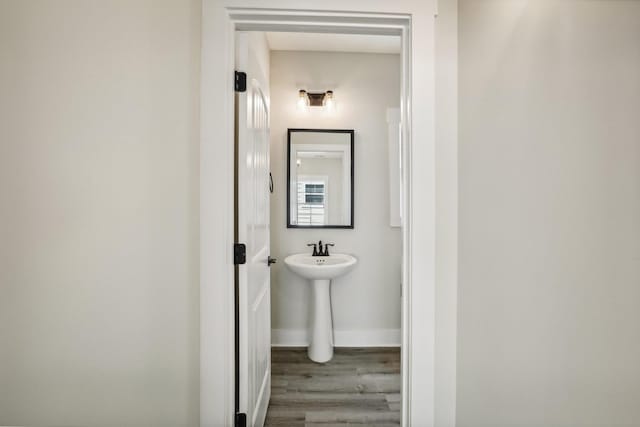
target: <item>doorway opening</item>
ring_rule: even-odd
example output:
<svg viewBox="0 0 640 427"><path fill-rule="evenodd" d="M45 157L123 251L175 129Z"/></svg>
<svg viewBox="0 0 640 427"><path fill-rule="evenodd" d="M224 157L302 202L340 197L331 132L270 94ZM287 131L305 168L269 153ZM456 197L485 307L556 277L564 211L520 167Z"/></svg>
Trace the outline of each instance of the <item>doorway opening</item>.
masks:
<svg viewBox="0 0 640 427"><path fill-rule="evenodd" d="M304 32L248 31L246 25L236 33L236 134L235 239L246 245L245 265L236 266L236 422L253 426L308 422L360 423L383 422L400 425L407 404L401 398L401 387L408 384L408 376L399 374L409 367L401 355L406 308L401 287L407 274L408 227L405 221L408 147L401 148L408 134L402 111L404 60L401 27L387 34L318 32L318 27ZM339 274L322 275L342 262L352 263ZM280 260L269 273L275 256ZM310 262L313 272L305 270Z"/></svg>

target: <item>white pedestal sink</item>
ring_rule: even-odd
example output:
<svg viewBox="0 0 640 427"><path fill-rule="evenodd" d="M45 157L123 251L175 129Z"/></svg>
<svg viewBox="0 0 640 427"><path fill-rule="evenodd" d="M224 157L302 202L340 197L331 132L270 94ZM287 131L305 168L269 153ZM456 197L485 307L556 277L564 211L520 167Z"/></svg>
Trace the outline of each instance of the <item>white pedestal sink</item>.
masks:
<svg viewBox="0 0 640 427"><path fill-rule="evenodd" d="M331 312L330 289L331 280L349 272L358 261L354 256L346 254L332 254L328 256L314 256L306 254L295 254L287 257L284 262L293 272L311 281L312 286L313 300L311 304L312 314L310 343L308 349L309 359L319 363L325 363L333 357L333 329Z"/></svg>

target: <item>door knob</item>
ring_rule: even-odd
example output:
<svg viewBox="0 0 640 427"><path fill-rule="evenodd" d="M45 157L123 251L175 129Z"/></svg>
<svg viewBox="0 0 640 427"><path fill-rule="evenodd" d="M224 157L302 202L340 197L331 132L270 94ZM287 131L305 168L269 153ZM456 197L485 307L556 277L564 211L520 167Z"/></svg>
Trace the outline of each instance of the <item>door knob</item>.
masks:
<svg viewBox="0 0 640 427"><path fill-rule="evenodd" d="M268 258L267 263L269 267L273 264L275 264L277 261L277 259L273 258L270 256L268 256Z"/></svg>

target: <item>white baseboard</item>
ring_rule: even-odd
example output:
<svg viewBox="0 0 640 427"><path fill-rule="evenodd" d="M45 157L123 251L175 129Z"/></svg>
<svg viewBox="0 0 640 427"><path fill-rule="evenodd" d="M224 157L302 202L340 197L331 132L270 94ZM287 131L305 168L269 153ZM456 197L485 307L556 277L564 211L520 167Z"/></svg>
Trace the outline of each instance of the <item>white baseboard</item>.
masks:
<svg viewBox="0 0 640 427"><path fill-rule="evenodd" d="M399 347L401 344L401 329L373 329L371 330L335 330L334 335L335 347ZM277 347L304 347L309 345L308 331L303 329L272 329L271 334L272 342L272 346Z"/></svg>
<svg viewBox="0 0 640 427"><path fill-rule="evenodd" d="M309 342L308 338L308 334L306 330L292 329L271 329L271 342L272 346L277 347L301 347L308 346Z"/></svg>

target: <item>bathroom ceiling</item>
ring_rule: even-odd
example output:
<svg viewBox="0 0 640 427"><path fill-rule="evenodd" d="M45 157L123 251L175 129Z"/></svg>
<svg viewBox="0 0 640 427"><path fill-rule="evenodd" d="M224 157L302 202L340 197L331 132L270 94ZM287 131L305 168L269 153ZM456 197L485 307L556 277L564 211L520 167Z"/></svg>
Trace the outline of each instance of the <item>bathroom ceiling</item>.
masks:
<svg viewBox="0 0 640 427"><path fill-rule="evenodd" d="M342 52L383 53L394 53L399 54L401 45L399 36L364 35L342 34L308 33L266 32L267 38L271 50L282 51L309 51Z"/></svg>

